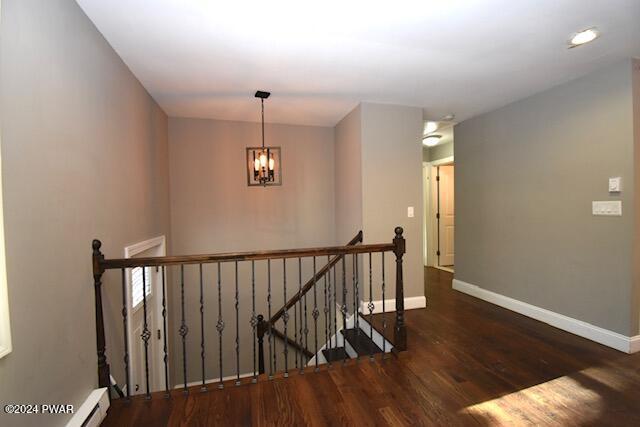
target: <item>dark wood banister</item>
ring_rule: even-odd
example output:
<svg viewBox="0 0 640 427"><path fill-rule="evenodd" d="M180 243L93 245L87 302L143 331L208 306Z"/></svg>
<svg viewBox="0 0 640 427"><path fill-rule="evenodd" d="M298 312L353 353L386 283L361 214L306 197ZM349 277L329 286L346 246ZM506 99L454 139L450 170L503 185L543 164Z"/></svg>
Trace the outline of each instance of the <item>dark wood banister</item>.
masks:
<svg viewBox="0 0 640 427"><path fill-rule="evenodd" d="M344 257L344 254L339 254L333 258L310 279L291 299L267 321L273 325L274 325L276 321L280 319L287 310L295 305L313 286L320 279L337 263ZM346 246L351 247L363 241L363 235L362 231L359 231L356 236L349 241Z"/></svg>
<svg viewBox="0 0 640 427"><path fill-rule="evenodd" d="M395 246L392 242L382 244L376 244L311 248L300 249L242 252L219 254L212 254L134 258L112 259L102 259L97 261L99 270L115 269L169 265L179 265L258 260L293 258L300 258L318 256L384 252L393 251Z"/></svg>
<svg viewBox="0 0 640 427"><path fill-rule="evenodd" d="M110 371L106 357L104 324L102 304L102 274L109 269L121 269L139 267L194 264L256 260L330 256L336 256L305 285L305 289L289 301L281 311L291 307L305 292L337 262L347 254L386 252L393 252L396 257L396 318L394 330L394 340L395 348L401 351L406 350L406 327L404 323L404 303L402 259L406 249L402 227L396 227L393 242L382 244L355 245L362 242L362 232L358 233L347 246L324 247L300 249L242 252L215 254L118 259L106 259L101 251L101 242L97 240L92 241L92 259L95 296L97 357L98 361L98 387L110 387ZM279 312L266 322L262 314L258 316L257 330L260 358L259 372L264 373L263 337L269 324L273 325L271 319L277 319L284 314ZM285 335L272 328L274 335L280 334L284 340ZM299 348L304 352L310 353L307 349Z"/></svg>

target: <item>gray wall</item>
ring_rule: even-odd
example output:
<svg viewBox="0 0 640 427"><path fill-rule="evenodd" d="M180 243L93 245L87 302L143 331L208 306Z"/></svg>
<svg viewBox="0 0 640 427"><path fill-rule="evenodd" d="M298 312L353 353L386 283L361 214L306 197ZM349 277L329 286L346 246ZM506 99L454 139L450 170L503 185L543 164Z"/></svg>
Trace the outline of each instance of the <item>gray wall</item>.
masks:
<svg viewBox="0 0 640 427"><path fill-rule="evenodd" d="M361 149L361 110L359 105L342 119L335 127L335 192L336 244L346 244L362 227L362 182Z"/></svg>
<svg viewBox="0 0 640 427"><path fill-rule="evenodd" d="M454 145L453 141L448 143L434 146L435 147L423 147L423 161L427 162L434 161L454 156Z"/></svg>
<svg viewBox="0 0 640 427"><path fill-rule="evenodd" d="M636 220L632 102L632 61L626 61L464 122L455 127L456 196L456 278L492 291L626 335L638 333L637 317L631 321L633 231ZM592 200L623 200L623 217L596 217L591 214ZM622 195L609 195L606 181L613 176L622 176L624 184Z"/></svg>
<svg viewBox="0 0 640 427"><path fill-rule="evenodd" d="M260 145L260 123L171 118L169 122L172 240L172 253L185 254L299 248L331 245L335 244L334 171L334 129L325 127L279 125L266 124L266 144L282 147L283 186L267 187L247 187L245 163L247 146ZM200 379L199 300L197 268L187 267L185 283L188 324L191 332L188 338L188 382ZM223 317L226 325L223 337L223 353L226 364L223 375L235 375L234 355L235 323L234 299L235 285L234 265L225 263L222 268ZM240 263L239 274L241 373L252 372L252 337L249 324L252 300L250 263ZM216 271L213 265L204 268L206 324L215 325L217 317ZM256 312L267 315L266 262L256 262ZM282 261L272 263L272 305L274 312L284 304ZM219 373L217 358L219 348L216 340L207 338L207 378L215 378ZM298 260L290 260L287 264L287 293L290 298L299 287ZM174 281L172 300L173 331L178 329L180 295L177 281ZM173 384L182 383L181 354L173 352ZM303 261L302 277L303 283L312 276L313 268L311 258ZM289 331L293 337L294 312L290 314ZM178 334L173 334L175 346L181 346ZM216 332L211 325L207 337L214 337ZM294 355L290 349L289 367L293 366ZM319 259L317 265L319 269L327 260ZM279 367L284 359L279 353ZM310 302L308 313L314 308Z"/></svg>
<svg viewBox="0 0 640 427"><path fill-rule="evenodd" d="M422 110L419 108L385 104L361 103L361 113L362 196L363 228L365 243L390 242L394 236L393 230L397 226L403 226L407 252L404 258L405 297L424 296L423 241L423 205L421 141L423 127ZM392 257L389 253L386 259L386 282L393 284L388 291L393 292L395 288L395 264ZM414 218L407 218L407 209L410 205L414 207ZM374 299L379 299L381 295L379 286L374 292ZM374 281L379 283L380 278L378 269L374 274ZM384 298L393 298L394 295L387 294Z"/></svg>
<svg viewBox="0 0 640 427"><path fill-rule="evenodd" d="M634 291L632 295L632 330L637 327L636 331L640 331L640 197L634 197L635 209L635 226L633 235L634 243L633 263L634 267L633 274ZM634 59L632 64L633 68L632 76L633 90L633 109L634 143L634 164L640 166L640 59ZM640 172L636 166L634 180L635 188L640 190Z"/></svg>
<svg viewBox="0 0 640 427"><path fill-rule="evenodd" d="M67 0L3 0L2 6L0 115L2 119L2 144L4 207L8 285L13 343L13 352L0 360L0 402L73 404L77 408L97 385L94 298L90 257L91 239L102 238L107 256L122 256L125 244L168 233L167 118L75 3ZM107 277L105 283L107 328L112 332L122 324L117 312L120 299L119 284L114 277ZM10 417L0 413L0 425L64 425L70 415L51 416L45 420L35 416ZM120 336L110 335L107 344L109 350L119 349ZM110 361L117 375L121 353L116 360L110 352Z"/></svg>

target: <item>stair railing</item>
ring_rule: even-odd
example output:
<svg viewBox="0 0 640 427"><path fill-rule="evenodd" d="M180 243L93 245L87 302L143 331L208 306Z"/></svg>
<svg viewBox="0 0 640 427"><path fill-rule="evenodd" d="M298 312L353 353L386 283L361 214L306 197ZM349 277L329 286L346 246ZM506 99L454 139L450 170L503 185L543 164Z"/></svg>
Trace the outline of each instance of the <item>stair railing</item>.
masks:
<svg viewBox="0 0 640 427"><path fill-rule="evenodd" d="M402 227L396 227L392 243L362 244L362 232L345 246L213 254L113 259L106 259L101 251L101 241L92 241L92 258L95 298L97 357L98 363L98 383L100 387L110 387L110 368L107 362L102 298L103 276L107 270L120 270L122 298L122 322L124 330L124 369L126 377L126 398L130 399L131 391L129 346L127 336L128 323L126 274L128 269L153 267L160 269L162 280L162 324L164 340L164 395L169 398L171 386L169 376L167 345L166 286L167 269L177 266L180 301L173 305L179 313L180 325L177 329L181 341L182 371L182 388L185 394L189 392L186 340L189 335L185 306L185 267L198 266L199 271L199 314L201 372L199 376L202 391L206 391L211 379L207 380L205 342L207 334L205 320L203 265L212 264L217 268L217 278L212 287L217 295L217 322L214 326L218 336L218 375L213 377L219 388L223 388L226 381L223 368L223 335L226 330L225 323L232 323L236 331L229 331L235 339L235 374L233 379L236 385L242 384L240 369L240 329L253 334L253 371L250 375L250 382L257 382L259 375L265 373L265 363L269 365L269 378L273 378L277 365L275 361L275 336L284 341L284 378L289 374L288 347L309 358L315 355L317 369L319 349L318 320L323 307L326 343L328 334L336 332L336 303L344 318L348 312L347 297L349 290L346 274L346 259L349 255L354 263L351 278L354 291L354 314L356 318L361 314L356 304L359 300L358 255L369 254L369 302L366 306L370 320L374 311L382 313L382 335L385 336L387 326L385 300L386 294L384 253L393 252L396 261L395 322L393 329L393 345L396 350L406 350L406 329L404 321L403 260L405 241ZM268 318L258 312L256 297L255 265L257 261L267 261L267 302L270 315L271 299L276 290L272 289L272 262L282 262L282 293L284 306ZM314 352L308 349L308 343L302 344L302 332L306 332L307 326L300 311L300 328L295 327L301 338L292 340L288 328L290 309L308 295L313 301ZM248 331L240 322L240 290L238 263L251 262L251 312ZM145 397L151 399L148 347L152 334L147 323L146 275L142 270L142 304L144 311L141 339L144 351ZM233 296L235 323L223 318L222 283L221 265L230 264L234 266ZM374 307L372 285L372 254L380 254L381 267L379 279L382 292L381 307ZM298 259L299 282L298 291L291 299L287 299L287 260ZM313 259L313 278L302 287L302 258ZM268 360L263 349L265 336L268 336L270 354ZM284 332L277 331L273 326L278 319L284 322ZM317 259L326 256L327 264L317 271ZM323 300L318 299L318 288L323 287L320 296ZM341 263L341 278L337 276ZM198 310L191 310L190 317ZM303 359L298 366L303 368ZM364 286L362 296L367 292ZM330 324L333 319L333 332Z"/></svg>

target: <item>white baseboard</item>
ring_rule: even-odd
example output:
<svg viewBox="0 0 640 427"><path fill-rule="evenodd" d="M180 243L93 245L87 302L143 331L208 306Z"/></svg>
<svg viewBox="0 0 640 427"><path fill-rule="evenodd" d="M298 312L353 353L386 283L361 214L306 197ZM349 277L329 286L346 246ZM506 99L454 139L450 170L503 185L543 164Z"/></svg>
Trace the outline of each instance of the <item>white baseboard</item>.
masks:
<svg viewBox="0 0 640 427"><path fill-rule="evenodd" d="M92 391L83 403L75 412L71 420L67 423L67 427L95 426L99 426L103 419L106 417L107 411L110 405L107 387L98 389Z"/></svg>
<svg viewBox="0 0 640 427"><path fill-rule="evenodd" d="M424 308L426 307L426 296L418 296L416 297L406 297L404 300L404 306L405 310ZM396 302L395 298L393 299L384 299L384 312L396 312ZM373 300L374 307L373 314L378 314L383 312L383 307L382 300ZM360 307L360 312L365 314L369 314L368 304L370 303L367 301L362 301Z"/></svg>
<svg viewBox="0 0 640 427"><path fill-rule="evenodd" d="M629 337L594 325L523 302L512 298L501 295L457 279L453 279L453 289L494 304L542 322L546 323L557 328L596 342L626 353L640 352L640 336Z"/></svg>

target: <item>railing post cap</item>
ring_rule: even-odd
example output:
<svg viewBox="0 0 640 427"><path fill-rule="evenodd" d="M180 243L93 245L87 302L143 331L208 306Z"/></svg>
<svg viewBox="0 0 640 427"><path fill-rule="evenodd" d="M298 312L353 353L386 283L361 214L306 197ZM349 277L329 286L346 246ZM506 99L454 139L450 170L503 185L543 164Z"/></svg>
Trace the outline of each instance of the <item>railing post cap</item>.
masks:
<svg viewBox="0 0 640 427"><path fill-rule="evenodd" d="M101 241L97 239L94 239L92 242L92 249L95 251L99 251L102 245Z"/></svg>
<svg viewBox="0 0 640 427"><path fill-rule="evenodd" d="M396 237L401 237L403 235L403 231L404 231L402 227L398 226L399 227L396 227L394 231L395 231Z"/></svg>

